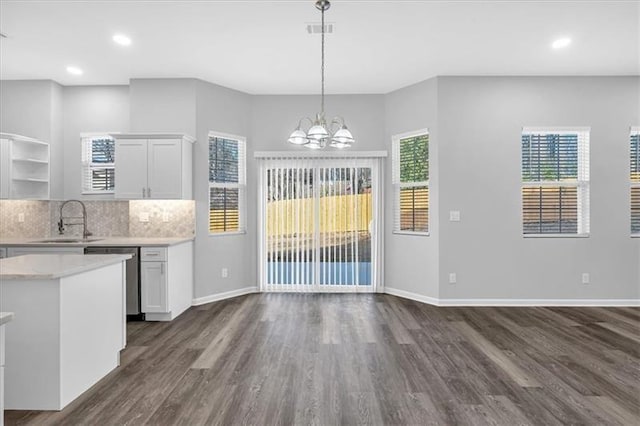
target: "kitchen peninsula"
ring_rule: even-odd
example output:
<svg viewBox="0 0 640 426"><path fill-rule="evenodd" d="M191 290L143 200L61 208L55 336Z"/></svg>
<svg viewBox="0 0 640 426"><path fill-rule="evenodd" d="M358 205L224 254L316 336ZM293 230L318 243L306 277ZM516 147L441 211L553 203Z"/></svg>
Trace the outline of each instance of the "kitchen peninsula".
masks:
<svg viewBox="0 0 640 426"><path fill-rule="evenodd" d="M15 312L15 319L6 331L5 409L60 410L119 365L120 351L126 346L125 283L125 262L130 256L118 255L33 254L0 260L0 311Z"/></svg>

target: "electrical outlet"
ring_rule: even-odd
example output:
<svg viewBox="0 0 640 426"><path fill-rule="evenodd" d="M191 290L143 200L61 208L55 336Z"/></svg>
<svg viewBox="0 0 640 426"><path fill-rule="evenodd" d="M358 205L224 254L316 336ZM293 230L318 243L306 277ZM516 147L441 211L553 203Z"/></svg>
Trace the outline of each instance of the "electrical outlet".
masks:
<svg viewBox="0 0 640 426"><path fill-rule="evenodd" d="M460 211L450 211L450 221L453 222L459 222L460 220Z"/></svg>
<svg viewBox="0 0 640 426"><path fill-rule="evenodd" d="M165 222L169 222L170 220L170 214L167 212L163 212L162 215L162 221Z"/></svg>
<svg viewBox="0 0 640 426"><path fill-rule="evenodd" d="M228 276L228 268L222 268L221 273L222 278L227 278Z"/></svg>
<svg viewBox="0 0 640 426"><path fill-rule="evenodd" d="M139 215L139 222L143 222L144 223L149 222L149 213L147 212L140 212Z"/></svg>
<svg viewBox="0 0 640 426"><path fill-rule="evenodd" d="M457 281L457 277L456 273L449 273L449 283L451 284L455 284Z"/></svg>
<svg viewBox="0 0 640 426"><path fill-rule="evenodd" d="M25 214L23 213L18 213L18 222L20 223L24 223L25 219Z"/></svg>
<svg viewBox="0 0 640 426"><path fill-rule="evenodd" d="M588 273L582 273L582 283L585 284L590 284L590 274Z"/></svg>

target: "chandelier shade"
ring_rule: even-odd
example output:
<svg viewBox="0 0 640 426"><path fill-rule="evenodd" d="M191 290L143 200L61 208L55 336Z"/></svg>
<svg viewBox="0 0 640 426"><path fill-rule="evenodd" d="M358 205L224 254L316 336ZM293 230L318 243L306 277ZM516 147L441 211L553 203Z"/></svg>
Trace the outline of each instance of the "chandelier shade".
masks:
<svg viewBox="0 0 640 426"><path fill-rule="evenodd" d="M324 79L325 61L325 28L324 13L331 5L329 0L317 0L315 4L316 8L321 11L321 76L321 106L320 111L316 116L315 121L307 117L301 119L297 126L288 139L288 142L295 145L302 145L312 149L324 149L327 145L339 149L350 147L355 141L352 134L348 129L342 117L336 117L331 120L328 126L325 118L324 109L325 77ZM302 124L305 120L310 123L310 127L305 131Z"/></svg>

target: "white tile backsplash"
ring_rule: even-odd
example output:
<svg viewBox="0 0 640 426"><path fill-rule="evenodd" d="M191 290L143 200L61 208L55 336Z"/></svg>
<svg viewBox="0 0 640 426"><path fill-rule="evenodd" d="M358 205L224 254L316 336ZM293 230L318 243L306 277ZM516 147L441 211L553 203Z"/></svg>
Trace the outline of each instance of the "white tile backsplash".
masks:
<svg viewBox="0 0 640 426"><path fill-rule="evenodd" d="M87 229L95 236L115 237L119 236L150 237L191 237L195 235L195 200L134 200L130 201L112 200L103 201L83 201L87 210ZM61 201L0 200L0 238L42 238L59 236L58 229ZM67 203L63 212L67 222L82 222L81 206L77 203ZM79 237L82 233L82 226L67 226L64 235ZM150 221L143 223L139 221L139 213L148 213ZM19 214L24 215L24 222L19 221Z"/></svg>
<svg viewBox="0 0 640 426"><path fill-rule="evenodd" d="M195 235L195 201L191 200L133 200L129 202L129 236L134 237L191 237Z"/></svg>
<svg viewBox="0 0 640 426"><path fill-rule="evenodd" d="M9 200L0 200L0 236L6 238L24 237L28 238L47 237L49 232L49 201ZM21 214L23 216L24 222L19 221Z"/></svg>
<svg viewBox="0 0 640 426"><path fill-rule="evenodd" d="M114 237L119 236L128 236L129 206L129 201L83 201L86 207L87 213L87 230L96 236ZM65 222L82 223L82 210L80 204L76 203L68 203L64 208L63 214L65 218ZM58 230L58 222L60 218L60 207L64 201L50 201L50 234L53 236L59 235ZM82 226L65 226L65 230L64 235L75 236L82 236Z"/></svg>

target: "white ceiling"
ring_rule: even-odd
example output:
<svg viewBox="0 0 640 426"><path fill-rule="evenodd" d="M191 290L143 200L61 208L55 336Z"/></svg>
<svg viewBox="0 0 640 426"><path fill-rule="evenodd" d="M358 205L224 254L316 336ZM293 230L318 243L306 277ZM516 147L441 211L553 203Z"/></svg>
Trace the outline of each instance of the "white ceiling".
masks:
<svg viewBox="0 0 640 426"><path fill-rule="evenodd" d="M306 33L306 24L321 20L312 0L276 1L55 1L0 0L0 31L9 36L0 43L0 79L52 79L64 85L127 84L130 78L179 77L198 78L253 94L286 94L319 93L320 37ZM358 1L334 0L326 16L328 22L334 23L334 34L327 35L326 58L326 88L328 93L385 93L439 75L640 75L640 1L492 1ZM130 35L134 43L126 49L112 42L111 37L116 31ZM551 50L551 41L562 36L572 37L573 44L565 50ZM84 69L84 76L72 76L64 69L72 64Z"/></svg>

